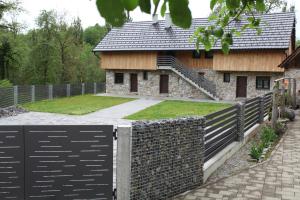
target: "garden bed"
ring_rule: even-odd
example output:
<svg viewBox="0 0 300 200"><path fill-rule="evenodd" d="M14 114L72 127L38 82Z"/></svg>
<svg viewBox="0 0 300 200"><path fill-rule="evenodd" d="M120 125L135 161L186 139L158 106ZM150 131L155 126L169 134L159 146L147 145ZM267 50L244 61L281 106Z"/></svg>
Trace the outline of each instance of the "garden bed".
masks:
<svg viewBox="0 0 300 200"><path fill-rule="evenodd" d="M273 141L268 149L265 153L263 157L258 161L254 159L249 155L253 146L261 141L262 130L265 125L267 124L263 124L252 133L252 135L253 135L245 145L237 152L230 158L219 168L209 177L206 183L211 183L215 182L220 179L233 175L243 170L251 167L258 164L260 162L262 162L268 159L274 148L278 143L283 135L280 135Z"/></svg>

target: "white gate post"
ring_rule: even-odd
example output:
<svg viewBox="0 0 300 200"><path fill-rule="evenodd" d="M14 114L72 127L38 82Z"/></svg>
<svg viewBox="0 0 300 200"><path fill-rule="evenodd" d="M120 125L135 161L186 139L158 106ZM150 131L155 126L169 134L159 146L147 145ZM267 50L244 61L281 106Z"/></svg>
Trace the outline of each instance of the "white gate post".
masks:
<svg viewBox="0 0 300 200"><path fill-rule="evenodd" d="M131 141L132 137L132 127L130 126L119 126L117 130L118 134L117 147L117 155L116 162L117 160L117 165L116 169L117 169L116 175L117 179L116 181L117 185L117 198L119 199L126 200L130 200L130 190L131 168L131 149L132 145Z"/></svg>

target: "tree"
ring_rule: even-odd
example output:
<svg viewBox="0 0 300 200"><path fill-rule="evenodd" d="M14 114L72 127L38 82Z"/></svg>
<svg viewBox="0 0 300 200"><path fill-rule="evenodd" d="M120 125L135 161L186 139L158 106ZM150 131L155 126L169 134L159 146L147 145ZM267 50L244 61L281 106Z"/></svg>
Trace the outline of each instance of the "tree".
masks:
<svg viewBox="0 0 300 200"><path fill-rule="evenodd" d="M83 34L84 41L92 46L96 46L104 37L107 33L108 31L106 26L101 26L98 24L94 25L87 28L86 28Z"/></svg>
<svg viewBox="0 0 300 200"><path fill-rule="evenodd" d="M10 71L13 70L13 63L17 60L15 59L16 53L13 49L11 44L8 38L4 37L1 42L0 47L0 67L1 65L0 72L0 80L3 79L9 79L10 77Z"/></svg>
<svg viewBox="0 0 300 200"><path fill-rule="evenodd" d="M259 13L270 12L276 4L281 4L281 0L210 0L210 7L212 14L209 18L212 24L205 27L198 27L195 32L192 39L196 42L196 46L198 50L200 44L203 44L206 50L210 50L217 40L220 40L223 52L228 53L233 42L233 35L239 36L241 32L248 28L255 29L259 35L261 31L260 28L261 19L254 14ZM173 23L176 25L183 28L190 28L192 21L192 16L189 7L189 0L113 0L109 1L105 0L97 0L96 4L99 11L100 15L104 17L106 21L114 26L121 26L124 24L127 13L134 10L139 7L142 12L150 14L153 9L153 15L157 13L159 6L161 15L164 16L168 7ZM230 28L230 24L238 20L241 20L242 14L245 14L246 22L240 30L235 29L234 27ZM218 13L213 11L218 8Z"/></svg>
<svg viewBox="0 0 300 200"><path fill-rule="evenodd" d="M15 0L0 0L0 30L3 29L1 30L9 29L13 27L13 24L8 23L4 18L3 18L6 13L10 13L17 12L15 13L22 11L22 9L20 7L20 2Z"/></svg>

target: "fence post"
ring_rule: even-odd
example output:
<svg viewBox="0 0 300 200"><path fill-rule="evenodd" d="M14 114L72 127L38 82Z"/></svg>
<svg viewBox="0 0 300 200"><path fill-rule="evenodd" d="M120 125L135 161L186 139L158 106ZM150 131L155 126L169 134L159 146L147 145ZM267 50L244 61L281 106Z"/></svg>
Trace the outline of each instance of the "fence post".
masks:
<svg viewBox="0 0 300 200"><path fill-rule="evenodd" d="M237 111L237 140L238 141L240 142L244 140L244 134L245 118L245 103L241 102L240 101L237 105L238 108Z"/></svg>
<svg viewBox="0 0 300 200"><path fill-rule="evenodd" d="M296 79L293 79L293 109L296 109L297 107L297 83Z"/></svg>
<svg viewBox="0 0 300 200"><path fill-rule="evenodd" d="M48 92L49 98L48 96L49 100L53 100L53 85L48 85Z"/></svg>
<svg viewBox="0 0 300 200"><path fill-rule="evenodd" d="M131 144L132 134L132 127L130 126L119 126L117 130L118 130L118 134L117 155L117 165L116 169L117 169L116 175L117 179L116 181L117 187L117 195L118 199L127 200L131 199L130 198L130 190L131 168L131 148L132 142Z"/></svg>
<svg viewBox="0 0 300 200"><path fill-rule="evenodd" d="M16 106L18 103L18 86L14 86L13 88L14 98L14 105Z"/></svg>
<svg viewBox="0 0 300 200"><path fill-rule="evenodd" d="M94 82L94 93L96 96L97 92L97 84L98 83Z"/></svg>
<svg viewBox="0 0 300 200"><path fill-rule="evenodd" d="M276 84L273 90L272 103L272 118L271 120L272 124L272 128L274 129L276 128L276 124L278 116L278 96L277 98L279 91L279 83L276 83Z"/></svg>
<svg viewBox="0 0 300 200"><path fill-rule="evenodd" d="M67 84L67 95L66 93L67 97L70 97L71 93L71 85L69 84Z"/></svg>
<svg viewBox="0 0 300 200"><path fill-rule="evenodd" d="M265 103L264 99L265 101L265 96L260 96L259 99L260 99L259 102L259 112L260 110L259 114L260 112L259 117L259 122L261 125L264 121L264 101Z"/></svg>
<svg viewBox="0 0 300 200"><path fill-rule="evenodd" d="M31 102L35 102L35 85L31 85Z"/></svg>
<svg viewBox="0 0 300 200"><path fill-rule="evenodd" d="M82 83L82 95L86 94L85 93L85 83Z"/></svg>

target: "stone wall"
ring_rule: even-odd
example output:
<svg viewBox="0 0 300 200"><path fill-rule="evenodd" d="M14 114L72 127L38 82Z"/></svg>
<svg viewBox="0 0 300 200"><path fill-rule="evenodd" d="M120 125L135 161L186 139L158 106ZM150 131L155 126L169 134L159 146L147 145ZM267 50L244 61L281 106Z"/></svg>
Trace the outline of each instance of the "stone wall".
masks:
<svg viewBox="0 0 300 200"><path fill-rule="evenodd" d="M204 123L204 118L188 118L184 119L167 120L154 122L136 122L132 124L131 166L130 200L136 200L167 199L186 191L190 190L199 186L203 183L204 144L204 133L203 129Z"/></svg>
<svg viewBox="0 0 300 200"><path fill-rule="evenodd" d="M281 73L277 73L249 72L229 72L230 74L230 82L228 83L224 82L223 79L224 72L219 72L212 70L207 70L198 70L205 73L205 77L210 80L214 82L217 86L217 96L223 100L235 100L236 98L236 86L237 76L247 76L247 98L252 98L263 95L269 93L272 89L274 85L274 80L275 80L282 77L284 75ZM256 77L258 76L269 76L271 77L270 82L270 90L257 90L256 87Z"/></svg>
<svg viewBox="0 0 300 200"><path fill-rule="evenodd" d="M121 70L117 71L109 70L106 73L106 83L107 93L127 95L155 96L183 97L185 98L210 99L210 98L198 89L189 83L173 72L168 70L148 71L148 80L143 80L143 71L135 71ZM223 76L224 72L219 72L209 69L203 69L197 71L204 72L206 78L212 81L216 84L217 92L217 96L222 100L227 100L231 101L236 99L236 86L237 76L247 76L247 98L253 98L270 92L273 87L274 81L275 80L282 77L284 75L281 73L245 72L230 72L230 82L226 84L223 80ZM270 83L271 85L270 90L256 90L256 76L271 76ZM169 74L169 94L159 94L159 84L160 74ZM130 73L138 73L138 93L130 93ZM114 84L114 72L120 72L124 73L124 84ZM300 84L298 84L299 90L300 88Z"/></svg>
<svg viewBox="0 0 300 200"><path fill-rule="evenodd" d="M168 70L148 71L148 80L143 80L143 71L115 70L106 70L106 92L108 93L126 95L154 96L160 96L192 98L203 99L210 99L207 96L195 87L183 79L173 72ZM169 94L160 94L159 86L160 78L160 74L169 74ZM130 73L138 73L138 93L130 93ZM124 84L114 84L114 73L116 72L124 73Z"/></svg>
<svg viewBox="0 0 300 200"><path fill-rule="evenodd" d="M300 96L300 69L298 68L290 68L286 70L285 75L286 77L295 78L297 81L297 95Z"/></svg>

